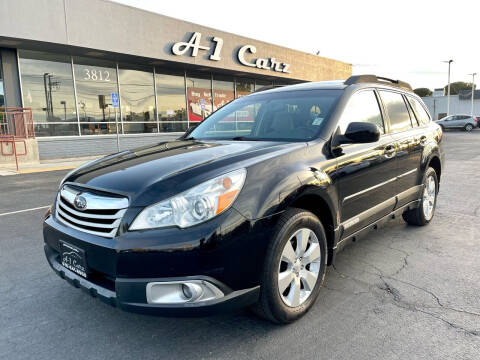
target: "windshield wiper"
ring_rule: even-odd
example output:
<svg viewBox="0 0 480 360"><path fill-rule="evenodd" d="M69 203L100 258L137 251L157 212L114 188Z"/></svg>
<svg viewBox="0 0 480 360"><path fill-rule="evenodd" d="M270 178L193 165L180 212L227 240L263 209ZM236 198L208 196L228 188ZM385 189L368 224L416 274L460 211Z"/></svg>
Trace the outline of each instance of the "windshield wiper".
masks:
<svg viewBox="0 0 480 360"><path fill-rule="evenodd" d="M189 140L198 140L194 137L187 137L182 140L184 140L188 141Z"/></svg>
<svg viewBox="0 0 480 360"><path fill-rule="evenodd" d="M231 140L237 141L241 141L256 140L254 139L243 136L237 136L235 138L234 136Z"/></svg>

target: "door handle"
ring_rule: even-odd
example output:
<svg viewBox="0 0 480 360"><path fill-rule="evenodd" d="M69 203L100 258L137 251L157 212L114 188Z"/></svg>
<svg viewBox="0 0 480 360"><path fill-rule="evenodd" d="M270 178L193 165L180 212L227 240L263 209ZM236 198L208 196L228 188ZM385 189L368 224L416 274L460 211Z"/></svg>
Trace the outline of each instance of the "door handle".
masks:
<svg viewBox="0 0 480 360"><path fill-rule="evenodd" d="M384 149L385 157L388 158L392 158L396 153L396 146L394 145L387 145Z"/></svg>

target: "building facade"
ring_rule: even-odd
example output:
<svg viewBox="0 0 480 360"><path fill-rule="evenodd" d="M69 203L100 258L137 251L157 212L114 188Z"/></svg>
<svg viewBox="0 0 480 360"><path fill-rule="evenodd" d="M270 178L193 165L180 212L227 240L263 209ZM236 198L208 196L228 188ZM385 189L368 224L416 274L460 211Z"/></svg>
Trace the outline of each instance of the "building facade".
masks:
<svg viewBox="0 0 480 360"><path fill-rule="evenodd" d="M350 77L352 69L350 64L297 51L103 0L1 0L0 8L0 106L31 108L40 157L47 158L102 154L116 151L116 136L120 134L122 149L178 137L193 123L197 123L228 102L267 86L292 84L297 82L343 79Z"/></svg>
<svg viewBox="0 0 480 360"><path fill-rule="evenodd" d="M471 91L467 91L458 95L450 95L450 115L470 115L472 110ZM422 99L428 108L433 119L437 120L447 116L447 107L448 96L431 96L422 98ZM480 116L480 91L475 90L474 94L473 109L473 116Z"/></svg>

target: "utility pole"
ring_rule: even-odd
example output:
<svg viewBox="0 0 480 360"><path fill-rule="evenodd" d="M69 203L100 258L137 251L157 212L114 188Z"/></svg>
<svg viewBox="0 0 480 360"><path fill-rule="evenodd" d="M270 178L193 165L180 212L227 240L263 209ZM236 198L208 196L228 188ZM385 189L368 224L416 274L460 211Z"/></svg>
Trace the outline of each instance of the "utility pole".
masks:
<svg viewBox="0 0 480 360"><path fill-rule="evenodd" d="M471 115L473 118L474 101L474 95L475 85L474 80L475 82L475 77L476 73L473 73L468 75L472 75L472 86L471 103Z"/></svg>
<svg viewBox="0 0 480 360"><path fill-rule="evenodd" d="M67 117L66 112L67 114L66 107L66 101L60 101L60 104L63 105L64 109L64 121L67 121Z"/></svg>
<svg viewBox="0 0 480 360"><path fill-rule="evenodd" d="M446 61L442 61L445 63L448 63L448 82L447 99L447 116L451 115L450 114L450 82L451 68L451 64L453 61L454 60L450 60Z"/></svg>

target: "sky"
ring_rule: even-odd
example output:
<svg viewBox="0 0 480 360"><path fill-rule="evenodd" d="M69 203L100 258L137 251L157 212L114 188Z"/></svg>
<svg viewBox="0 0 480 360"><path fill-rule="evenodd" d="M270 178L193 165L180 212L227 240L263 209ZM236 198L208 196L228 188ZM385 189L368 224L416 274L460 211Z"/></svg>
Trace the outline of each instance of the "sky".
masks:
<svg viewBox="0 0 480 360"><path fill-rule="evenodd" d="M478 72L480 81L480 1L385 0L381 1L367 0L350 1L342 0L253 1L249 0L230 1L226 0L176 0L172 1L150 0L114 0L117 2L228 32L306 52L340 60L353 64L353 74L373 74L406 81L414 87L440 88L447 84L448 74L448 64L441 62L452 58L451 81L472 82L471 73Z"/></svg>

